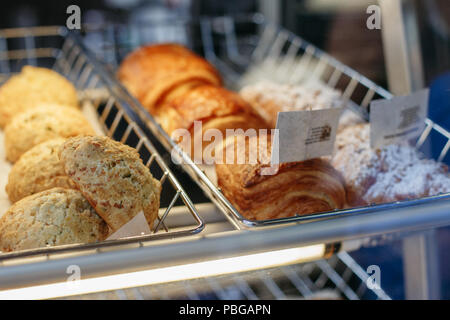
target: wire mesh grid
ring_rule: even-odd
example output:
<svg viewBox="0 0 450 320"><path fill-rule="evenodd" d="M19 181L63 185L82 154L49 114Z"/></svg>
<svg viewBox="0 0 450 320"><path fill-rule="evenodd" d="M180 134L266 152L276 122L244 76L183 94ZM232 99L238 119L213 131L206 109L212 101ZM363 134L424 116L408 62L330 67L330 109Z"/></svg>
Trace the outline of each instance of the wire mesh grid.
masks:
<svg viewBox="0 0 450 320"><path fill-rule="evenodd" d="M139 246L149 240L185 236L198 233L203 229L203 222L189 198L153 145L134 120L132 114L127 106L127 101L121 97L120 92L114 90L91 58L87 55L85 50L64 28L56 27L37 27L33 28L0 30L0 84L13 74L19 72L22 66L29 65L52 68L67 77L76 87L82 104L93 108L96 117L105 134L114 139L135 148L139 153L144 163L154 177L160 181L162 186L161 199L161 208L155 224L150 235L139 236L88 244L77 244L34 249L0 254L0 262L10 259L34 255L43 254L50 258L49 254L65 251L75 251L85 249L96 249L100 253L101 247L135 243ZM187 217L181 217L186 224L172 227L166 223L166 219L176 204L188 208L184 212Z"/></svg>
<svg viewBox="0 0 450 320"><path fill-rule="evenodd" d="M248 75L283 83L300 83L305 80L318 79L329 87L340 91L342 104L367 120L370 112L370 102L375 99L391 99L392 94L296 35L276 25L266 23L260 14L250 16L202 18L194 21L188 20L150 22L136 25L111 25L106 28L85 28L85 42L109 68L115 70L123 58L131 51L144 44L164 42L179 42L189 47L206 58L219 69L228 88L238 89L248 81ZM397 203L328 212L261 221L247 220L240 214L198 166L194 164L188 156L183 154L183 168L203 190L208 197L214 202L237 229L325 219L351 214L355 215L374 210L399 205ZM445 161L450 147L450 132L427 118L424 130L416 142L417 148L429 156L431 137L437 134L439 139L433 141L433 146L437 146L440 150L437 161ZM153 134L159 137L168 150L178 147L155 122L154 118L136 101L136 113L150 128ZM417 203L417 201L403 201L402 206ZM160 29L170 30L166 33L154 31L156 26ZM450 193L436 198L450 198ZM430 198L422 200L430 202L435 198Z"/></svg>
<svg viewBox="0 0 450 320"><path fill-rule="evenodd" d="M348 253L340 253L330 258L307 263L229 275L197 279L157 285L138 287L70 297L65 299L131 299L135 300L152 299L185 299L189 300L210 299L230 300L237 299L241 300L278 299L342 299L349 300L372 299L388 300L391 298L381 288L373 290L367 286L369 277Z"/></svg>

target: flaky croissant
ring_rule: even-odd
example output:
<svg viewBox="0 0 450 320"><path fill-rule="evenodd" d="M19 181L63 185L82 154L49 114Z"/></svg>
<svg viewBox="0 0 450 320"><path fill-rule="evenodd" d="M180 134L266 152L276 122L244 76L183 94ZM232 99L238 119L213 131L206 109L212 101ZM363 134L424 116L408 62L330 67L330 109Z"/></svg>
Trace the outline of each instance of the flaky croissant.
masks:
<svg viewBox="0 0 450 320"><path fill-rule="evenodd" d="M186 129L202 149L209 145L209 141L205 142L203 138L208 129L216 129L225 137L227 129L241 129L245 131L250 128L257 130L268 126L262 119L251 110L250 105L241 98L238 94L221 87L221 79L216 69L204 59L196 55L188 49L176 44L157 44L143 47L130 54L123 62L119 68L118 77L131 93L136 96L148 111L153 115L164 130L170 135L177 129ZM202 127L194 136L194 121L201 123ZM193 148L189 148L188 152L194 153Z"/></svg>
<svg viewBox="0 0 450 320"><path fill-rule="evenodd" d="M211 138L211 142L204 138L208 136L208 130L213 129L220 132L222 138L226 138L227 130L243 130L252 129L256 130L266 128L267 124L258 116L251 112L249 105L237 94L224 88L208 85L202 85L191 89L173 99L160 108L155 117L165 131L177 139L177 135L173 133L177 129L186 129L189 133L192 140L190 145L184 148L193 158L195 150L193 146L201 146L202 151L208 146L218 142ZM203 161L213 161L205 152L203 156ZM197 121L197 126L193 123ZM210 154L214 156L214 151Z"/></svg>
<svg viewBox="0 0 450 320"><path fill-rule="evenodd" d="M170 134L176 129L181 128L191 130L195 121L202 121L203 129L216 128L220 130L239 128L245 129L250 128L265 128L266 124L257 116L251 112L248 104L237 94L224 88L208 85L200 85L179 95L162 106L156 114L156 118L160 122L163 129Z"/></svg>
<svg viewBox="0 0 450 320"><path fill-rule="evenodd" d="M325 160L320 158L305 161L281 164L274 170L269 169L272 136L259 135L245 139L236 137L232 142L229 138L223 147L224 163L216 165L218 184L223 193L242 215L248 220L266 220L327 211L344 207L346 196L342 176ZM226 150L231 144L236 150L245 148L245 163L237 164L237 156L233 159L228 157L229 164L226 163ZM267 148L266 152L262 152L261 148ZM258 155L256 163L252 160ZM260 142L265 140L265 146ZM263 170L268 170L265 175Z"/></svg>
<svg viewBox="0 0 450 320"><path fill-rule="evenodd" d="M206 84L221 85L221 79L217 70L208 62L188 49L178 44L159 44L144 46L134 51L124 59L119 68L117 75L119 79L125 86L143 105L152 114L156 111L161 102L165 100L168 95L172 95L180 91L189 90L190 87L200 84Z"/></svg>

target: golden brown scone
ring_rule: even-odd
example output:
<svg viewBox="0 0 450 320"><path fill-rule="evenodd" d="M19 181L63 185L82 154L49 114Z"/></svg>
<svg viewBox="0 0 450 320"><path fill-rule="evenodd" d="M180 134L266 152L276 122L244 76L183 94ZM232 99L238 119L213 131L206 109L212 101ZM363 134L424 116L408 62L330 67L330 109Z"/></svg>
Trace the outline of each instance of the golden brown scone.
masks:
<svg viewBox="0 0 450 320"><path fill-rule="evenodd" d="M67 140L60 149L60 158L64 166L66 174L74 181L78 188L108 225L115 231L141 211L143 212L151 228L158 213L161 188L160 182L154 178L139 156L135 149L104 136L79 136Z"/></svg>
<svg viewBox="0 0 450 320"><path fill-rule="evenodd" d="M32 148L22 155L19 160L15 163L10 172L8 178L8 182L5 189L11 202L14 203L27 196L56 187L69 188L77 188L72 180L65 174L63 166L59 159L58 155L60 146L66 141L62 138L56 138L37 145Z"/></svg>
<svg viewBox="0 0 450 320"><path fill-rule="evenodd" d="M54 105L39 105L16 116L12 120L5 128L5 148L7 160L13 163L19 159L21 155L36 145L51 139L60 137L67 138L83 134L95 134L93 129L80 110L66 106Z"/></svg>
<svg viewBox="0 0 450 320"><path fill-rule="evenodd" d="M78 243L89 243L104 240L108 234L108 226L96 213L89 203L78 190L59 188L54 188L27 197L15 203L0 219L0 250L6 252L50 246Z"/></svg>
<svg viewBox="0 0 450 320"><path fill-rule="evenodd" d="M216 69L208 62L188 49L180 45L168 43L164 44L149 45L139 48L126 57L119 67L118 74L118 78L125 86L143 105L152 115L157 109L158 105L170 92L172 96L178 91L182 92L194 85L203 83L217 85L221 85L221 79Z"/></svg>
<svg viewBox="0 0 450 320"><path fill-rule="evenodd" d="M216 170L219 186L226 197L247 220L263 220L281 218L327 211L344 207L346 195L343 180L340 174L324 159L315 159L299 162L281 164L271 175L263 175L261 170L270 168L271 140L271 135L252 136L248 139L228 139L225 144L234 147L235 156L228 159L228 163L216 164ZM259 141L265 141L267 146L266 151L260 146ZM245 150L244 154L238 155L239 150ZM240 155L242 157L241 164L237 163ZM226 145L222 154L226 155Z"/></svg>
<svg viewBox="0 0 450 320"><path fill-rule="evenodd" d="M50 69L31 66L24 66L19 74L13 76L0 87L0 128L4 128L11 120L16 115L23 111L34 107L39 104L46 103L58 104L73 107L79 107L76 89L68 80L56 72Z"/></svg>
<svg viewBox="0 0 450 320"><path fill-rule="evenodd" d="M446 165L429 159L424 159L414 147L406 143L388 145L381 148L374 149L370 148L370 127L368 123L350 126L339 132L336 139L335 152L332 161L332 165L341 172L345 180L347 192L348 204L352 206L391 202L424 197L450 192L450 176Z"/></svg>

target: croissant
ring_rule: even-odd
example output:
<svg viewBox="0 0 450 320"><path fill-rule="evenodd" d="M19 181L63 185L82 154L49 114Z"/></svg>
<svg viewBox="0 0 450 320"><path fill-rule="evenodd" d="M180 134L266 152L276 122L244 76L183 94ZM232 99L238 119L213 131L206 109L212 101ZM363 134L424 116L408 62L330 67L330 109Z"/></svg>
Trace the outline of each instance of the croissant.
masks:
<svg viewBox="0 0 450 320"><path fill-rule="evenodd" d="M248 104L237 94L224 88L207 85L202 85L194 88L175 98L161 107L156 116L157 120L165 131L171 135L177 129L184 129L188 130L193 140L184 150L194 155L194 146L198 145L202 147L202 152L209 145L218 142L213 140L212 142L206 141L205 134L210 129L215 129L220 131L221 137L225 138L227 134L227 130L233 130L240 129L244 132L248 129L252 129L257 130L263 128L267 128L267 124L259 117L252 112ZM213 160L205 153L202 160L208 162ZM194 124L195 120L201 123L201 130L197 129ZM214 150L211 155L214 156Z"/></svg>
<svg viewBox="0 0 450 320"><path fill-rule="evenodd" d="M180 45L172 44L162 44L143 47L129 55L120 66L118 77L124 84L140 101L156 119L164 130L170 135L177 129L187 129L196 142L189 145L187 151L193 155L195 145L202 145L202 150L211 143L203 139L204 133L211 129L217 129L225 137L227 129L239 129L246 130L251 128L256 130L269 127L260 117L253 112L248 103L243 100L239 95L219 86L222 82L216 69L205 60ZM194 121L200 121L203 129L194 135Z"/></svg>
<svg viewBox="0 0 450 320"><path fill-rule="evenodd" d="M447 166L434 160L424 159L415 148L406 143L394 144L376 149L370 148L370 129L369 124L361 124L348 127L338 133L336 140L335 153L332 159L332 164L344 177L347 190L347 203L352 206L391 202L440 194L450 192L450 179Z"/></svg>
<svg viewBox="0 0 450 320"><path fill-rule="evenodd" d="M181 45L175 44L159 44L144 46L134 51L124 59L119 68L117 75L119 79L125 86L142 104L152 115L156 110L161 102L178 92L183 92L199 84L206 84L221 85L221 79L217 70L207 61Z"/></svg>
<svg viewBox="0 0 450 320"><path fill-rule="evenodd" d="M224 162L216 164L216 170L219 186L226 197L245 218L251 220L263 220L295 216L327 211L344 207L346 196L342 176L326 160L318 158L306 161L280 164L275 170L270 169L271 134L247 137L237 136L227 140L223 146ZM235 151L232 157L227 156L227 149L231 149L238 150L245 150L245 160L243 164L239 164L239 153Z"/></svg>
<svg viewBox="0 0 450 320"><path fill-rule="evenodd" d="M188 129L192 128L194 121L202 121L203 129L216 128L220 130L228 128L230 129L239 128L245 129L250 128L266 128L267 124L262 121L259 117L252 112L248 104L237 94L224 88L208 85L200 85L179 95L160 108L156 115L157 120L161 123L163 129L170 134L176 129L181 128Z"/></svg>

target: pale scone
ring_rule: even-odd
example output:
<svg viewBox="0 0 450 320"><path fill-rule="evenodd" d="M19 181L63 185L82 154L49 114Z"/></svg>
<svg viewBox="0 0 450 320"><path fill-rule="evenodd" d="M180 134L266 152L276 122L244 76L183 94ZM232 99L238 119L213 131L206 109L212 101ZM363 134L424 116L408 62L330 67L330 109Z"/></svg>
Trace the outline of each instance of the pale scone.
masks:
<svg viewBox="0 0 450 320"><path fill-rule="evenodd" d="M24 66L19 74L13 76L0 87L0 128L4 128L16 114L42 103L51 103L65 105L73 107L78 107L78 99L76 90L72 83L56 72L50 69L31 66Z"/></svg>
<svg viewBox="0 0 450 320"><path fill-rule="evenodd" d="M108 226L96 213L92 207L79 191L61 188L54 188L27 197L15 203L0 219L0 250L6 252L50 246L78 243L88 243L105 240L108 235Z"/></svg>
<svg viewBox="0 0 450 320"><path fill-rule="evenodd" d="M79 136L67 140L60 149L60 158L63 163L66 174L74 181L78 188L88 200L98 213L114 231L119 228L142 210L151 228L158 213L161 189L160 181L154 179L148 168L144 165L138 153L135 149L104 136Z"/></svg>
<svg viewBox="0 0 450 320"><path fill-rule="evenodd" d="M56 138L37 145L32 148L22 155L19 160L15 163L10 172L8 178L8 182L5 189L11 202L14 203L27 196L56 187L69 188L77 188L72 180L65 174L63 166L59 159L58 154L60 146L67 140L63 138Z"/></svg>
<svg viewBox="0 0 450 320"><path fill-rule="evenodd" d="M32 109L25 111L14 117L6 127L4 132L5 136L5 150L7 160L14 163L19 159L21 155L36 145L49 140L60 137L67 138L83 134L94 134L94 130L89 123L80 110L66 106L49 104L47 105L39 105Z"/></svg>

